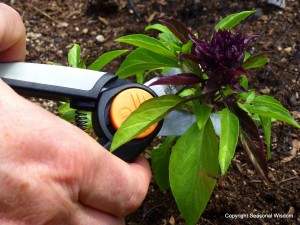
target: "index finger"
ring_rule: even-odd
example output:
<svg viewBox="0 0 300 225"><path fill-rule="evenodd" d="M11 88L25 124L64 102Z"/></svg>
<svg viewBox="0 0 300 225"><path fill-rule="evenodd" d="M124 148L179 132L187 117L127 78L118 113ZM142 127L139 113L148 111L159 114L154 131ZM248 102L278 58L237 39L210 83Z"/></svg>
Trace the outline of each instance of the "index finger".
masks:
<svg viewBox="0 0 300 225"><path fill-rule="evenodd" d="M25 28L21 18L19 14L12 8L4 3L0 3L0 62L23 61L24 61L26 52L26 47Z"/></svg>

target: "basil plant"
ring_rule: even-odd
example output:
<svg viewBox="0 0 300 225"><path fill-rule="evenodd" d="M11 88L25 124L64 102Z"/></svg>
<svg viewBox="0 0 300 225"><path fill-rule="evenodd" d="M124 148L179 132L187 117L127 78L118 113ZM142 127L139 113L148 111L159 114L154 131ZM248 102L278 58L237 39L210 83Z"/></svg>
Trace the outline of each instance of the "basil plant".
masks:
<svg viewBox="0 0 300 225"><path fill-rule="evenodd" d="M117 72L120 79L135 75L139 82L143 82L147 75L155 71L163 74L172 68L177 68L180 73L168 76L162 76L151 85L167 84L172 85L183 85L184 87L180 92L174 95L166 95L148 100L132 113L115 134L111 147L112 151L134 138L152 125L161 120L173 110L184 110L194 114L196 118L195 123L191 125L181 137L167 136L163 143L152 151L151 160L155 180L162 191L170 187L179 209L187 224L195 224L206 207L215 186L220 173L224 175L231 163L233 157L238 146L246 152L250 161L264 180L268 180L268 172L267 159L270 155L271 123L275 120L279 120L300 128L298 124L280 102L268 95L258 95L255 91L248 88L248 77L254 77L249 69L265 66L269 59L263 54L252 55L246 50L259 36L235 32L231 29L255 12L253 11L246 11L229 15L217 24L210 38L206 40L191 31L182 23L175 19L162 19L159 24L147 26L145 30L154 29L159 31L159 37L155 38L142 34L136 34L120 37L117 41L137 46L133 51L129 53ZM219 132L215 132L211 117L218 114L220 128ZM260 126L264 132L264 143L259 134Z"/></svg>

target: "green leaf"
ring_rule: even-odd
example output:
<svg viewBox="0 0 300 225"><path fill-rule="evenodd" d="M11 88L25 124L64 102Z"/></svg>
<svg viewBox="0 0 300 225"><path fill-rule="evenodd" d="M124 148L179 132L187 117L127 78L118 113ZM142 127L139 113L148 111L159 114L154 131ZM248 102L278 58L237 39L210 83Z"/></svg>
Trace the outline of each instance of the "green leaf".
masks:
<svg viewBox="0 0 300 225"><path fill-rule="evenodd" d="M146 26L145 31L147 31L151 29L154 29L159 31L163 33L171 33L169 34L173 33L165 26L161 24L152 24L154 25L150 25Z"/></svg>
<svg viewBox="0 0 300 225"><path fill-rule="evenodd" d="M70 108L70 103L65 103L61 105L58 109L59 116L63 119L69 122L73 122L75 119L75 115L76 109Z"/></svg>
<svg viewBox="0 0 300 225"><path fill-rule="evenodd" d="M63 66L63 65L59 63L53 62L49 61L51 62L47 62L47 64L51 65L62 66Z"/></svg>
<svg viewBox="0 0 300 225"><path fill-rule="evenodd" d="M199 100L195 100L194 102L193 100L194 106L194 110L196 117L196 121L199 128L200 129L202 128L210 117L210 115L212 108L204 104L200 104Z"/></svg>
<svg viewBox="0 0 300 225"><path fill-rule="evenodd" d="M249 104L255 99L256 95L254 90L250 90L247 92L243 92L239 93L239 96L241 100L245 101L246 104Z"/></svg>
<svg viewBox="0 0 300 225"><path fill-rule="evenodd" d="M150 37L146 35L140 34L134 34L132 35L124 36L117 39L115 41L127 43L138 47L148 49L148 50L164 56L174 60L176 60L176 57L173 52L168 49L165 45L158 40L154 38Z"/></svg>
<svg viewBox="0 0 300 225"><path fill-rule="evenodd" d="M251 15L256 11L254 10L252 11L245 11L238 13L232 14L223 19L215 26L215 30L218 31L219 29L223 30L225 29L229 30L231 29L238 24L243 20L250 16Z"/></svg>
<svg viewBox="0 0 300 225"><path fill-rule="evenodd" d="M80 59L81 51L80 46L78 44L74 44L73 46L68 53L68 62L69 66L74 67L78 67L79 62L80 64Z"/></svg>
<svg viewBox="0 0 300 225"><path fill-rule="evenodd" d="M137 73L136 74L136 83L141 84L143 84L145 79L143 78L145 78L144 73L145 72L141 71Z"/></svg>
<svg viewBox="0 0 300 225"><path fill-rule="evenodd" d="M189 54L191 51L191 49L194 43L193 43L190 39L187 43L182 46L182 50L181 53L184 53Z"/></svg>
<svg viewBox="0 0 300 225"><path fill-rule="evenodd" d="M185 89L179 93L180 98L181 97L185 97L192 96L195 94L195 90L189 89Z"/></svg>
<svg viewBox="0 0 300 225"><path fill-rule="evenodd" d="M229 166L234 155L238 140L239 132L239 121L235 115L231 113L229 109L226 108L222 110L221 114L221 118L220 122L221 126L220 138L219 153L219 162L222 174L224 175L226 172Z"/></svg>
<svg viewBox="0 0 300 225"><path fill-rule="evenodd" d="M271 159L271 148L270 150L271 144L271 122L272 124L271 118L266 117L262 116L259 117L264 131L264 135L267 147L267 158L270 159Z"/></svg>
<svg viewBox="0 0 300 225"><path fill-rule="evenodd" d="M245 52L245 56L243 62L245 62L250 56L251 58L251 54L249 52Z"/></svg>
<svg viewBox="0 0 300 225"><path fill-rule="evenodd" d="M170 175L170 186L178 207L183 217L188 225L194 225L197 221L206 207L215 186L219 168L218 159L218 147L216 135L212 124L209 119L201 130L195 122L184 135L180 137L173 148L171 154L169 171Z"/></svg>
<svg viewBox="0 0 300 225"><path fill-rule="evenodd" d="M243 88L248 89L248 80L247 76L243 75L240 76L241 79L240 84Z"/></svg>
<svg viewBox="0 0 300 225"><path fill-rule="evenodd" d="M179 105L185 101L184 99L179 97L175 95L166 95L159 97L150 99L142 103L138 108L138 109L131 113L129 117L128 117L117 131L114 136L111 146L111 151L113 151L122 145L131 140L144 131L152 125L156 123L165 117L168 113L174 109Z"/></svg>
<svg viewBox="0 0 300 225"><path fill-rule="evenodd" d="M264 66L265 64L269 62L269 58L262 53L263 54L258 54L254 56L249 57L242 65L242 66L244 69L257 68Z"/></svg>
<svg viewBox="0 0 300 225"><path fill-rule="evenodd" d="M129 50L114 50L116 51L111 51L103 54L88 67L89 70L93 70L98 71L100 70L109 63L116 58L124 53L128 51Z"/></svg>
<svg viewBox="0 0 300 225"><path fill-rule="evenodd" d="M177 36L175 36L171 33L160 33L159 36L160 39L162 43L163 43L167 46L168 46L169 50L170 48L171 50L175 55L175 53L180 51L181 49L182 43L175 37Z"/></svg>
<svg viewBox="0 0 300 225"><path fill-rule="evenodd" d="M290 114L288 110L283 107L281 103L272 97L267 95L264 95L260 96L256 96L254 100L253 100L251 104L243 104L243 105L250 113L254 113L259 115L262 116L276 119L285 122L294 126L298 128L300 128L300 126L294 119Z"/></svg>
<svg viewBox="0 0 300 225"><path fill-rule="evenodd" d="M84 59L80 61L77 67L80 68L86 69L86 63L89 58L89 56L85 56L87 57L84 57Z"/></svg>
<svg viewBox="0 0 300 225"><path fill-rule="evenodd" d="M149 70L160 69L166 67L171 67L178 68L179 66L178 62L177 60L173 60L164 56L158 54L143 48L139 48L129 54L121 65L119 69L116 73L120 78L126 78L132 75L134 75L142 71Z"/></svg>
<svg viewBox="0 0 300 225"><path fill-rule="evenodd" d="M157 148L154 148L151 152L151 161L154 178L161 191L165 191L170 185L169 182L169 167L170 153L171 153L170 149L172 145L176 140L177 138L173 136L168 136L170 137L166 137L166 138L161 146Z"/></svg>
<svg viewBox="0 0 300 225"><path fill-rule="evenodd" d="M245 102L249 104L255 99L256 95L254 90L251 90L248 92L249 94L245 100L247 101Z"/></svg>

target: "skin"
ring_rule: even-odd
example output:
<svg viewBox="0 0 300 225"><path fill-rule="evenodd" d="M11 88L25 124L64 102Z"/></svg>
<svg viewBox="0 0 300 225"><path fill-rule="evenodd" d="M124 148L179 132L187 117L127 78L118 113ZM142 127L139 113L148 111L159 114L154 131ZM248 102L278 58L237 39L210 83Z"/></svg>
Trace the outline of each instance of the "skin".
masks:
<svg viewBox="0 0 300 225"><path fill-rule="evenodd" d="M128 164L111 154L85 133L74 126L64 121L18 95L0 79L0 178L1 182L0 189L0 224L8 225L96 225L125 224L124 217L135 210L142 202L147 192L151 176L150 168L146 159L140 157L133 164ZM25 46L25 29L19 14L7 5L0 3L0 62L20 61L24 60L26 51Z"/></svg>

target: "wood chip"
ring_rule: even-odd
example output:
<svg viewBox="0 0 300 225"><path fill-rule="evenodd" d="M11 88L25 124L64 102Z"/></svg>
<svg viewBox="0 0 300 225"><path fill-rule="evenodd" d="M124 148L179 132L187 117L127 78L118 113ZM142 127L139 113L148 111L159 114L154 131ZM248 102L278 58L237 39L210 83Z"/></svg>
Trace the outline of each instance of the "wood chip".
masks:
<svg viewBox="0 0 300 225"><path fill-rule="evenodd" d="M253 175L254 175L255 172L253 170L247 169L248 174Z"/></svg>
<svg viewBox="0 0 300 225"><path fill-rule="evenodd" d="M175 220L174 216L171 216L169 220L169 224L174 225L175 225Z"/></svg>
<svg viewBox="0 0 300 225"><path fill-rule="evenodd" d="M300 141L296 139L295 138L292 142L293 149L294 148L296 148L298 151L300 148Z"/></svg>
<svg viewBox="0 0 300 225"><path fill-rule="evenodd" d="M244 171L241 166L239 161L235 161L235 165L238 170L241 174L244 174Z"/></svg>
<svg viewBox="0 0 300 225"><path fill-rule="evenodd" d="M295 214L295 208L294 207L290 207L287 213L287 214L291 215Z"/></svg>
<svg viewBox="0 0 300 225"><path fill-rule="evenodd" d="M275 182L276 180L276 179L273 173L269 170L268 174L268 178L272 181Z"/></svg>
<svg viewBox="0 0 300 225"><path fill-rule="evenodd" d="M291 113L293 117L293 118L298 119L300 119L300 112L296 111L292 111Z"/></svg>
<svg viewBox="0 0 300 225"><path fill-rule="evenodd" d="M98 19L99 21L103 23L103 24L107 26L109 24L108 20L107 20L104 18L99 16Z"/></svg>
<svg viewBox="0 0 300 225"><path fill-rule="evenodd" d="M152 22L155 17L157 14L157 12L153 12L146 20L147 24L148 23Z"/></svg>
<svg viewBox="0 0 300 225"><path fill-rule="evenodd" d="M294 158L296 157L297 153L300 148L300 141L296 139L295 138L292 142L292 148L290 152L290 156L286 157L281 160L281 162L285 163L290 161Z"/></svg>

